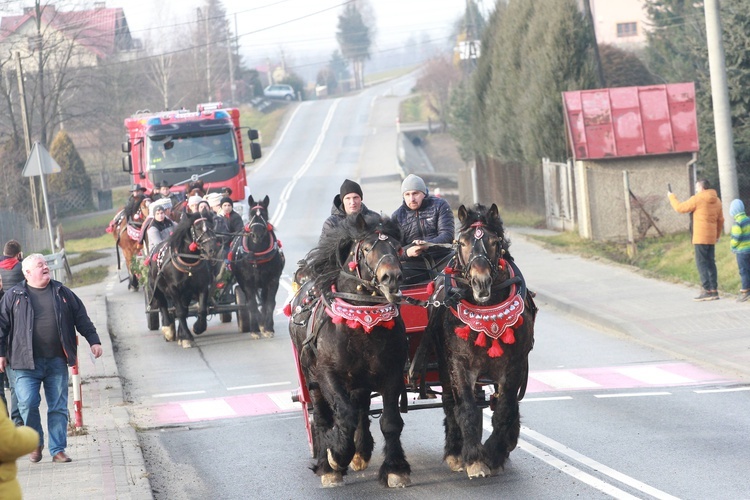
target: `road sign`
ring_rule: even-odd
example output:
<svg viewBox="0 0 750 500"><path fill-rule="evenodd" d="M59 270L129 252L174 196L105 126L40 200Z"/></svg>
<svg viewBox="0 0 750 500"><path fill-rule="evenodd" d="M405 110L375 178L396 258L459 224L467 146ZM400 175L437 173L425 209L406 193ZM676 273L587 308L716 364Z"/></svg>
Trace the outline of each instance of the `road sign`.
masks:
<svg viewBox="0 0 750 500"><path fill-rule="evenodd" d="M43 173L46 174L57 173L61 172L61 168L40 142L34 142L31 153L25 165L22 173L24 177L38 176Z"/></svg>

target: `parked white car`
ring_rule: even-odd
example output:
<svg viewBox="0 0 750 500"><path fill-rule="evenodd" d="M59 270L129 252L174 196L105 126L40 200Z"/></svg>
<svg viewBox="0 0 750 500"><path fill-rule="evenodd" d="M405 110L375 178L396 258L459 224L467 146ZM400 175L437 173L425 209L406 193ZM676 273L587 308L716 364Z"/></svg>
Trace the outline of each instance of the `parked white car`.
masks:
<svg viewBox="0 0 750 500"><path fill-rule="evenodd" d="M295 96L295 92L292 86L285 84L273 84L265 88L263 92L265 97L270 98L276 98L288 100L293 100Z"/></svg>

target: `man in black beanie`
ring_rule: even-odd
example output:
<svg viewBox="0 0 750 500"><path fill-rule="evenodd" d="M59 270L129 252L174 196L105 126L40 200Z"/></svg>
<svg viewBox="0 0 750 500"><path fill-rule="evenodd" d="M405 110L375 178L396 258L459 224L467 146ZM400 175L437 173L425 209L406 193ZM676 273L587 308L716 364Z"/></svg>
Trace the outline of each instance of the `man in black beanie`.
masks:
<svg viewBox="0 0 750 500"><path fill-rule="evenodd" d="M323 225L321 236L322 237L332 229L339 225L346 216L351 214L360 213L364 215L377 213L370 210L362 203L363 195L360 185L352 180L346 179L342 184L340 188L340 193L334 197L333 204L330 215Z"/></svg>

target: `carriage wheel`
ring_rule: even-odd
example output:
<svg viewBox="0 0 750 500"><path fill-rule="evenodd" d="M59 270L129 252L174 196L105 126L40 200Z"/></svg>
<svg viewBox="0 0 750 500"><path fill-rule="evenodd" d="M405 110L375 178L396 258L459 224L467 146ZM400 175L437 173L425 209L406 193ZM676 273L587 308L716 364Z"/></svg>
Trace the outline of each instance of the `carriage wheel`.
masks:
<svg viewBox="0 0 750 500"><path fill-rule="evenodd" d="M250 331L250 317L249 312L247 309L247 300L245 295L241 288L237 287L235 291L235 302L238 307L237 312L237 321L238 327L241 333L246 333Z"/></svg>
<svg viewBox="0 0 750 500"><path fill-rule="evenodd" d="M220 315L220 322L223 323L228 323L232 321L232 316L231 312L221 312Z"/></svg>
<svg viewBox="0 0 750 500"><path fill-rule="evenodd" d="M159 330L159 312L146 312L147 325L149 330L154 331ZM148 299L148 289L144 290L145 310L148 311L149 306Z"/></svg>

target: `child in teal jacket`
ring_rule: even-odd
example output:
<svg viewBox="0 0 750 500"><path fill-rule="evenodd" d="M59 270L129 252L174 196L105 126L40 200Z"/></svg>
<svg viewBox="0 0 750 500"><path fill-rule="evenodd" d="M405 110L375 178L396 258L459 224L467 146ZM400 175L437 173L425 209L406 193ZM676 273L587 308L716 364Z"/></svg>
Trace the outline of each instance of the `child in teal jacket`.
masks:
<svg viewBox="0 0 750 500"><path fill-rule="evenodd" d="M730 246L732 252L736 254L737 261L740 275L742 288L737 302L743 302L750 298L750 218L746 215L743 201L736 199L730 203L730 215L734 221L731 229Z"/></svg>

